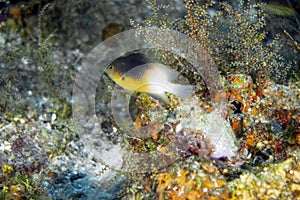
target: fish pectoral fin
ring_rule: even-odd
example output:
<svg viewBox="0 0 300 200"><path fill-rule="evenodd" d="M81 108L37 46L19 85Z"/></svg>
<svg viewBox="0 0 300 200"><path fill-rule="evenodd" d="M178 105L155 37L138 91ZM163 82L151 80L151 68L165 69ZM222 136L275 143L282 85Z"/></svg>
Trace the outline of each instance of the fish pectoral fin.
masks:
<svg viewBox="0 0 300 200"><path fill-rule="evenodd" d="M155 99L156 99L165 104L169 104L169 99L167 95L166 94L166 93L155 94L153 93L148 93L149 95Z"/></svg>

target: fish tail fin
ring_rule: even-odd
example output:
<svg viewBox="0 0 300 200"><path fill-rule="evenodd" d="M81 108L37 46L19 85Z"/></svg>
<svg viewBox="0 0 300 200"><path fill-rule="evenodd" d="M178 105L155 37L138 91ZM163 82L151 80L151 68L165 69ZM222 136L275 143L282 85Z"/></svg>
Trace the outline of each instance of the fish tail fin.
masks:
<svg viewBox="0 0 300 200"><path fill-rule="evenodd" d="M192 92L192 90L196 87L192 85L188 85L174 84L172 83L168 86L170 87L170 91L166 91L169 92L177 96L178 97L183 98L187 98L191 96Z"/></svg>
<svg viewBox="0 0 300 200"><path fill-rule="evenodd" d="M168 84L163 84L163 88L159 83L159 87L156 88L157 93L149 93L151 96L159 100L164 103L168 104L169 103L169 99L167 95L166 96L166 92L170 93L176 96L184 99L190 97L192 93L192 90L196 87L192 85L183 85L179 84L167 83Z"/></svg>

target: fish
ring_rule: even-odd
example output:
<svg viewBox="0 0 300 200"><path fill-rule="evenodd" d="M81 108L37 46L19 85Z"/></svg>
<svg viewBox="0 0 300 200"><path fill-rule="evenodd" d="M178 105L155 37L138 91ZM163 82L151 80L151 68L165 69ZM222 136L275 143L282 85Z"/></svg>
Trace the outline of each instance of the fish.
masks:
<svg viewBox="0 0 300 200"><path fill-rule="evenodd" d="M169 103L169 99L166 93L170 93L178 97L183 98L188 98L191 94L195 86L191 85L186 85L174 83L180 74L175 70L168 66L160 63L151 63L143 54L139 53L135 53L129 55L125 57L120 57L107 67L106 72L111 79L120 86L125 89L131 93L135 91L142 92L146 93L164 103Z"/></svg>

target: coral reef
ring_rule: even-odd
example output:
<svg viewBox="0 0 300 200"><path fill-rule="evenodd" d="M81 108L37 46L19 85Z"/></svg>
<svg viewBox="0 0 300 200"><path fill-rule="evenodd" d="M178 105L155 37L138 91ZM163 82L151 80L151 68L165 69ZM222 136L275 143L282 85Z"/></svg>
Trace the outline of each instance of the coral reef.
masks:
<svg viewBox="0 0 300 200"><path fill-rule="evenodd" d="M287 6L247 0L238 2L185 0L172 2L163 0L119 0L98 2L85 0L79 2L67 1L32 0L23 2L9 1L3 5L1 1L0 25L0 199L152 199L300 199L300 135L299 12L299 5L293 9ZM142 51L150 60L171 66L193 85L193 96L185 100L168 93L168 105L143 93L134 92L127 102L133 122L128 129L119 125L112 110L113 93L125 92L105 75L99 78L94 97L97 121L86 121L87 128L83 131L77 122L72 119L72 89L76 73L80 72L83 57L97 44L111 36L133 27L137 29L137 34L143 34L139 28L152 26L176 30L190 37L203 48L201 56L208 60L209 70L212 65L219 69L220 80L214 79L220 91L210 95L209 85L199 72L200 66L195 67L185 59L165 50L149 49ZM157 38L149 37L146 42L150 44L157 42ZM124 41L118 41L108 48L113 48ZM118 117L125 105L121 103ZM162 38L167 42L172 42L172 38Z"/></svg>

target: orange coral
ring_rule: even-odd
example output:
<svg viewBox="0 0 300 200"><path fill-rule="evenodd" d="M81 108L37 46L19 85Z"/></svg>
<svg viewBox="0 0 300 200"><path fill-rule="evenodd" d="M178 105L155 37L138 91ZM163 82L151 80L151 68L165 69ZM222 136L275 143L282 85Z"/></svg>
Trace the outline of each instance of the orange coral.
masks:
<svg viewBox="0 0 300 200"><path fill-rule="evenodd" d="M164 195L167 195L170 199L175 200L194 200L203 198L204 196L210 199L226 199L230 197L228 190L223 187L226 187L226 182L222 179L218 179L215 177L211 177L208 175L203 176L205 177L200 177L198 174L189 172L188 170L179 170L176 176L172 176L170 172L167 172L159 174L158 179L157 193L159 194L159 199L164 199ZM224 192L222 193L222 197L213 195L208 191L217 188L224 188ZM217 170L217 168L213 167L214 170Z"/></svg>
<svg viewBox="0 0 300 200"><path fill-rule="evenodd" d="M11 8L9 12L11 16L15 19L20 19L21 17L21 9L17 8Z"/></svg>
<svg viewBox="0 0 300 200"><path fill-rule="evenodd" d="M259 139L258 135L250 133L246 133L246 137L247 137L246 141L246 145L249 147L253 147L259 140Z"/></svg>

